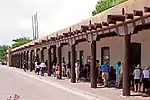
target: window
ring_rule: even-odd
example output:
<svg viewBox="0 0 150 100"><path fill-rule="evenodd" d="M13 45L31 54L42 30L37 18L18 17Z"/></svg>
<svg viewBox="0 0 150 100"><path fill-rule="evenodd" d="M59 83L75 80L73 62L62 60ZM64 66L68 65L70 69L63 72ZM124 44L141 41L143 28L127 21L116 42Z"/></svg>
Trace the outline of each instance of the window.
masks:
<svg viewBox="0 0 150 100"><path fill-rule="evenodd" d="M84 63L84 52L85 51L81 50L79 52L79 58L80 56L79 60L81 65L85 64Z"/></svg>
<svg viewBox="0 0 150 100"><path fill-rule="evenodd" d="M101 50L101 64L105 64L103 63L106 62L110 63L110 52L109 47L102 47Z"/></svg>

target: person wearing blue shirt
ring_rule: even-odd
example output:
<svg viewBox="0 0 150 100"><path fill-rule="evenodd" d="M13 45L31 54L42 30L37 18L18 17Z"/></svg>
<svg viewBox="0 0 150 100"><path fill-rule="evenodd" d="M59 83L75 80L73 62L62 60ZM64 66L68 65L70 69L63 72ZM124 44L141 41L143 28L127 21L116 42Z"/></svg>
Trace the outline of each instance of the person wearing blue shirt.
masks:
<svg viewBox="0 0 150 100"><path fill-rule="evenodd" d="M70 78L71 74L70 76L71 69L71 65L69 61L67 65L66 64L67 73L66 71L67 75L67 78Z"/></svg>
<svg viewBox="0 0 150 100"><path fill-rule="evenodd" d="M108 63L109 62L105 62L101 67L102 72L102 76L104 84L104 87L108 86L109 73L109 69L110 67Z"/></svg>
<svg viewBox="0 0 150 100"><path fill-rule="evenodd" d="M120 83L120 76L121 66L121 62L119 61L114 67L114 68L116 72L116 87L119 87Z"/></svg>

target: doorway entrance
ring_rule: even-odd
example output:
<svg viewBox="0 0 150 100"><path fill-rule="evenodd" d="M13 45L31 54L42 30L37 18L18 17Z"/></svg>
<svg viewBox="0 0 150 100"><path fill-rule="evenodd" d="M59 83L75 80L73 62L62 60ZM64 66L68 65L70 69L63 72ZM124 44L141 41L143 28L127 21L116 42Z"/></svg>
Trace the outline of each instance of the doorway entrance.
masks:
<svg viewBox="0 0 150 100"><path fill-rule="evenodd" d="M106 62L110 63L110 51L109 47L102 47L101 50L101 65L105 63Z"/></svg>
<svg viewBox="0 0 150 100"><path fill-rule="evenodd" d="M83 65L84 63L84 52L85 51L81 50L79 52L79 57L80 65Z"/></svg>
<svg viewBox="0 0 150 100"><path fill-rule="evenodd" d="M137 66L139 63L141 66L141 43L131 43L130 46L130 64L133 68L133 66Z"/></svg>

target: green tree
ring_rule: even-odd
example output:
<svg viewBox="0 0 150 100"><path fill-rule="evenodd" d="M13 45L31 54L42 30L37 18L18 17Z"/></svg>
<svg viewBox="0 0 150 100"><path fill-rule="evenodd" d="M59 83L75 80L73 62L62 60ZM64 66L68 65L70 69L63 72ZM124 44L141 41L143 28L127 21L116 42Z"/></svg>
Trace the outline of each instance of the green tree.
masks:
<svg viewBox="0 0 150 100"><path fill-rule="evenodd" d="M12 44L12 48L15 48L27 43L32 41L32 40L26 37L22 37L20 38L15 39L11 40L15 43Z"/></svg>
<svg viewBox="0 0 150 100"><path fill-rule="evenodd" d="M92 11L92 14L93 16L106 10L117 5L126 1L128 0L101 0L99 1L98 1L96 5L95 10Z"/></svg>
<svg viewBox="0 0 150 100"><path fill-rule="evenodd" d="M0 61L3 61L1 60L6 59L6 54L7 50L11 47L6 45L1 45L0 48Z"/></svg>

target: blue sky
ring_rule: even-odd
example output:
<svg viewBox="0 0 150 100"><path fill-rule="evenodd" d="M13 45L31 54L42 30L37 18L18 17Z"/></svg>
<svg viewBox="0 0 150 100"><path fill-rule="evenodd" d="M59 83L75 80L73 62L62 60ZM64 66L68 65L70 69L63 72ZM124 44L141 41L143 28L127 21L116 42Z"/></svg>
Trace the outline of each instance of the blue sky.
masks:
<svg viewBox="0 0 150 100"><path fill-rule="evenodd" d="M39 30L40 36L43 36L49 34L58 30L66 27L87 18L91 16L91 13L95 6L98 0L0 0L0 45L5 44L11 45L10 44L13 42L10 40L23 36L32 37L32 25L31 16L35 13L33 12L38 12L39 22Z"/></svg>

